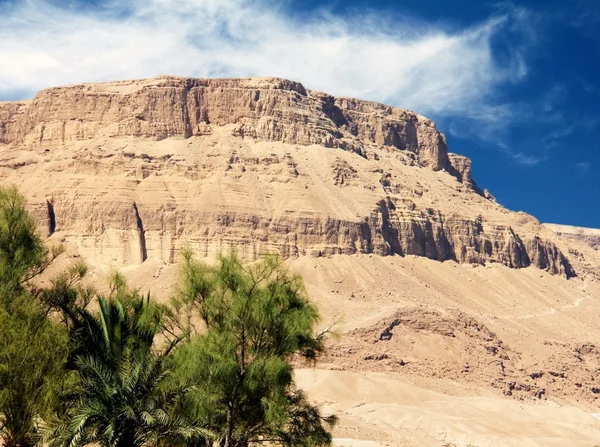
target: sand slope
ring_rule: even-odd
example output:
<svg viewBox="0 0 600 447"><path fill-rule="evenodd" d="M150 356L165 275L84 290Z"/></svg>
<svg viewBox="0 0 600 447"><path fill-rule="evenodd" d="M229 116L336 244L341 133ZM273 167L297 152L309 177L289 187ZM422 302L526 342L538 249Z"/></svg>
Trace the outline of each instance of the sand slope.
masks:
<svg viewBox="0 0 600 447"><path fill-rule="evenodd" d="M492 396L470 397L458 397L431 391L410 382L387 374L346 372L315 369L297 371L297 382L309 391L310 396L321 403L326 411L334 412L340 416L340 423L335 432L336 445L353 447L380 446L432 447L444 446L498 446L507 447L518 446L587 447L594 446L600 439L600 419L577 407L524 403Z"/></svg>
<svg viewBox="0 0 600 447"><path fill-rule="evenodd" d="M357 447L396 446L593 446L600 443L600 419L592 414L600 412L600 395L591 391L599 384L598 372L600 357L596 351L580 348L600 345L600 291L597 283L589 279L565 279L534 268L512 269L499 265L473 266L414 257L354 255L323 258L303 257L288 261L289 266L304 276L308 293L321 309L323 328L337 321L340 337L330 343L329 352L315 368L304 366L297 372L298 383L325 412L333 412L341 418L335 431L336 445ZM176 266L154 262L124 270L134 284L157 293L158 298L165 300L176 275ZM413 315L406 310L422 312L417 320L406 317L393 331L392 340L375 342L370 338L374 329L376 337L393 315ZM464 315L476 322L483 337L470 336L461 322L450 328L454 335L448 337L446 324L456 315ZM498 353L486 349L490 332L501 343ZM105 266L97 266L91 274L99 281L108 271ZM506 396L507 384L512 382L525 387ZM382 360L364 360L383 353L388 357ZM501 360L506 368L501 375L496 361ZM534 379L529 375L541 371L545 374Z"/></svg>

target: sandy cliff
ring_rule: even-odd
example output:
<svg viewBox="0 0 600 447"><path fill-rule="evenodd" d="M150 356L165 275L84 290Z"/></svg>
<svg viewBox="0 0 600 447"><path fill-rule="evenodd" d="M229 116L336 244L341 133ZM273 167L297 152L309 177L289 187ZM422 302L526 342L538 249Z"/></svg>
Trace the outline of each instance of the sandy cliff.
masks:
<svg viewBox="0 0 600 447"><path fill-rule="evenodd" d="M0 174L5 181L20 184L45 228L78 245L88 258L128 265L139 263L151 257L173 262L178 248L185 242L206 256L233 245L249 260L273 250L286 256L370 253L381 255L408 254L467 263L495 262L517 268L532 265L569 278L577 273L564 253L532 217L509 212L482 193L472 179L470 159L449 153L444 136L429 119L412 112L361 100L341 98L307 90L299 83L274 78L209 80L161 77L153 79L55 88L43 91L30 101L0 104Z"/></svg>

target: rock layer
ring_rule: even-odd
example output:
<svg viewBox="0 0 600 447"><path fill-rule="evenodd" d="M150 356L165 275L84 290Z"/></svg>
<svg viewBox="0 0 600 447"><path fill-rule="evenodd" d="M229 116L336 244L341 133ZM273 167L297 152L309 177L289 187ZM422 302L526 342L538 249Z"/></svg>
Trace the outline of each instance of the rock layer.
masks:
<svg viewBox="0 0 600 447"><path fill-rule="evenodd" d="M379 255L414 255L466 263L496 262L516 268L532 265L568 277L576 274L568 260L533 217L510 212L484 197L472 178L470 159L448 152L445 137L429 119L412 112L366 101L335 97L306 89L299 83L278 79L191 79L162 77L149 80L65 87L42 91L31 101L0 104L0 168L3 181L20 184L42 226L49 234L76 246L87 258L132 265L153 257L174 263L178 248L187 243L206 257L233 246L249 260L274 250L285 256L373 253Z"/></svg>
<svg viewBox="0 0 600 447"><path fill-rule="evenodd" d="M430 120L415 113L372 102L343 98L335 98L326 94L308 91L299 83L275 78L233 79L190 79L167 77L161 77L150 80L115 83L102 85L83 85L48 89L41 92L29 103L0 103L0 142L31 147L59 145L76 140L88 140L103 136L133 136L160 140L166 138L184 138L210 133L213 127L233 124L232 135L302 145L318 144L326 147L347 149L363 154L373 145L391 147L416 153L421 162L435 170L450 168L445 138Z"/></svg>

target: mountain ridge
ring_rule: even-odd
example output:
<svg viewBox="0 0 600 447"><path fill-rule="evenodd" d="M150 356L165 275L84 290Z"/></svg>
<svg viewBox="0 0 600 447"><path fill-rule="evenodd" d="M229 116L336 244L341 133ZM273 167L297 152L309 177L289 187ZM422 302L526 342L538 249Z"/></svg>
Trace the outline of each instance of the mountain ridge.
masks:
<svg viewBox="0 0 600 447"><path fill-rule="evenodd" d="M292 208L275 222L262 215L265 206L278 215L277 205L264 200L251 210L241 210L214 203L195 216L178 217L180 208L170 209L165 197L160 204L144 203L138 196L145 188L133 183L117 211L114 203L91 203L92 208L105 208L109 215L103 218L94 212L79 216L63 191L35 192L39 218L64 232L82 226L97 254L108 244L123 252L108 255L120 263L140 262L155 255L170 262L183 239L203 253L219 251L206 239L209 233L236 233L222 221L236 222L241 233L256 232L240 250L252 259L274 249L286 257L311 253L315 256L360 253L416 255L433 259L472 263L498 262L516 268L532 265L569 277L577 275L569 260L553 242L543 237L543 230L533 218L504 219L505 210L494 203L491 194L481 191L473 180L469 158L449 152L445 138L432 121L417 113L369 101L336 97L307 89L299 83L279 78L199 79L165 76L143 80L74 85L43 90L29 101L0 103L0 140L4 169L34 169L46 165L72 163L73 178L102 170L115 181L118 169L126 180L133 176L141 186L168 175L214 183L209 171L223 169L233 179L229 189L241 188L247 167L259 182L276 174L275 184L288 183L294 195L318 186L301 184L308 178L315 176L347 194L346 199L333 190L329 192L338 198L320 207L297 219ZM445 192L459 200L446 212L441 212L443 197L422 183L440 182L441 177L413 181L409 172L445 172L455 180L444 178ZM297 154L308 148L318 154L328 149L329 173L315 173L315 159L298 171ZM459 208L467 201L491 206L496 216L487 222L480 214L466 213ZM229 234L216 245L222 248L248 238L243 235ZM203 222L181 228L176 221L182 218ZM224 150L207 158L202 155L218 145ZM357 205L351 213L339 211L348 208L347 195ZM524 221L532 222L526 232L514 231ZM144 231L140 230L138 220L143 219ZM271 153L264 152L269 144L273 145ZM396 164L399 172L386 168Z"/></svg>

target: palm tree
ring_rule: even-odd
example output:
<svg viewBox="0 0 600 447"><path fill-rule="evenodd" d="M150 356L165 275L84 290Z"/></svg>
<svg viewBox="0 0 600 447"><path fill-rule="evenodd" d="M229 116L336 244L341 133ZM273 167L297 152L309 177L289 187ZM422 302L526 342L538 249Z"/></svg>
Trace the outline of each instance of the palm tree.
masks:
<svg viewBox="0 0 600 447"><path fill-rule="evenodd" d="M82 310L79 328L75 332L75 339L79 341L73 364L78 376L78 384L73 392L65 396L66 409L62 424L55 428L50 437L50 444L54 446L75 447L93 443L108 447L157 445L166 441L174 444L199 436L206 438L210 434L178 416L173 416L172 409L187 390L187 385L169 386L166 380L169 374L164 355L153 351L154 339L160 329L161 310L147 298L133 293L125 296L98 299L99 309L98 315Z"/></svg>

